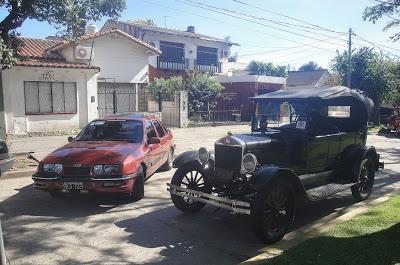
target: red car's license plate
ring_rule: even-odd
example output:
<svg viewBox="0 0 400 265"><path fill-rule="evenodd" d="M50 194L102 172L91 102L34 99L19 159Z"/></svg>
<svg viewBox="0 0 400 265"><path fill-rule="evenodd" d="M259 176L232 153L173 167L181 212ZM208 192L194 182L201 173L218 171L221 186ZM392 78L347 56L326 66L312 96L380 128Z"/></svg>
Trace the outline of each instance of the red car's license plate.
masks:
<svg viewBox="0 0 400 265"><path fill-rule="evenodd" d="M63 185L65 190L82 190L83 188L83 182L64 182L64 184Z"/></svg>

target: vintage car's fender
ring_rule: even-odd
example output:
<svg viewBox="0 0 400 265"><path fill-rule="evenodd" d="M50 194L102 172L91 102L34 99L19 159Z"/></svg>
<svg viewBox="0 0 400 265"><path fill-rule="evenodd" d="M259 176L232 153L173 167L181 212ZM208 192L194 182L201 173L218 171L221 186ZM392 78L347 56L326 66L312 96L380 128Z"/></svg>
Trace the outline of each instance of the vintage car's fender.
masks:
<svg viewBox="0 0 400 265"><path fill-rule="evenodd" d="M189 162L196 161L201 164L201 163L198 156L198 151L196 150L192 150L194 151L187 151L182 153L175 158L173 162L173 166L174 168L178 168L185 164Z"/></svg>
<svg viewBox="0 0 400 265"><path fill-rule="evenodd" d="M343 152L341 156L343 162L342 163L344 172L343 173L347 175L351 178L354 178L358 176L361 162L368 156L372 158L375 167L375 171L379 169L379 156L376 151L375 147L371 146L355 145L349 145Z"/></svg>
<svg viewBox="0 0 400 265"><path fill-rule="evenodd" d="M251 186L255 191L259 191L263 190L268 187L274 179L279 178L288 178L292 182L295 189L296 193L303 194L305 191L304 187L301 182L296 173L292 170L288 168L282 168L272 165L264 166L256 170L251 179Z"/></svg>

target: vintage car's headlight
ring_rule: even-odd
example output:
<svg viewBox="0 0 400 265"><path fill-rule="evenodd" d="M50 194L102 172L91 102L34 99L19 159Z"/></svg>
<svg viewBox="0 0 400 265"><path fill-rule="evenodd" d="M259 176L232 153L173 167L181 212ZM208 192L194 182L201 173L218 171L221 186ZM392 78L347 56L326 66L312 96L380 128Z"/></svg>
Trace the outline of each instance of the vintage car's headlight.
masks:
<svg viewBox="0 0 400 265"><path fill-rule="evenodd" d="M49 172L54 173L61 174L63 170L63 165L61 164L51 164L45 163L47 164L43 164L43 171L45 172Z"/></svg>
<svg viewBox="0 0 400 265"><path fill-rule="evenodd" d="M120 166L118 165L94 165L93 167L93 171L92 171L94 175L116 175L120 173Z"/></svg>
<svg viewBox="0 0 400 265"><path fill-rule="evenodd" d="M201 147L198 152L198 155L200 160L202 164L206 164L208 162L209 158L210 155L208 151L205 147Z"/></svg>
<svg viewBox="0 0 400 265"><path fill-rule="evenodd" d="M246 173L249 173L255 170L257 165L257 160L256 156L250 153L248 153L243 157L242 162L244 170L245 168Z"/></svg>

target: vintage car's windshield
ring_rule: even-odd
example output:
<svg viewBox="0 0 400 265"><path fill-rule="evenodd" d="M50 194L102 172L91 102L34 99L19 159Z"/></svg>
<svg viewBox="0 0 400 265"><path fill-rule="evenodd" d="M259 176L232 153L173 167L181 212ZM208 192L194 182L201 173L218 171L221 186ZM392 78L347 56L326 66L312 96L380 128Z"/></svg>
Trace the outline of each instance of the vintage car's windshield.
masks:
<svg viewBox="0 0 400 265"><path fill-rule="evenodd" d="M256 107L252 123L253 131L262 131L268 128L295 128L304 130L306 125L307 119L307 103L289 102L265 101L258 101Z"/></svg>
<svg viewBox="0 0 400 265"><path fill-rule="evenodd" d="M79 134L75 140L80 141L126 141L133 142L137 143L142 141L143 135L143 126L141 121L129 120L99 120L89 123Z"/></svg>

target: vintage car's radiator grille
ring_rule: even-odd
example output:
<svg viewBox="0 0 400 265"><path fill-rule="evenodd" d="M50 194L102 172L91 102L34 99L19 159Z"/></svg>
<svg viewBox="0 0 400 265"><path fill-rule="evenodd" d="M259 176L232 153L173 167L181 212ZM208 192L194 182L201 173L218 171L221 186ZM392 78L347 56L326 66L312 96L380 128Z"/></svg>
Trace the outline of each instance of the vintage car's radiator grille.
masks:
<svg viewBox="0 0 400 265"><path fill-rule="evenodd" d="M242 147L238 146L234 146L217 144L215 146L215 168L228 169L236 172L240 171L241 167L242 153Z"/></svg>
<svg viewBox="0 0 400 265"><path fill-rule="evenodd" d="M64 167L64 171L63 175L66 176L88 176L90 173L90 167Z"/></svg>

